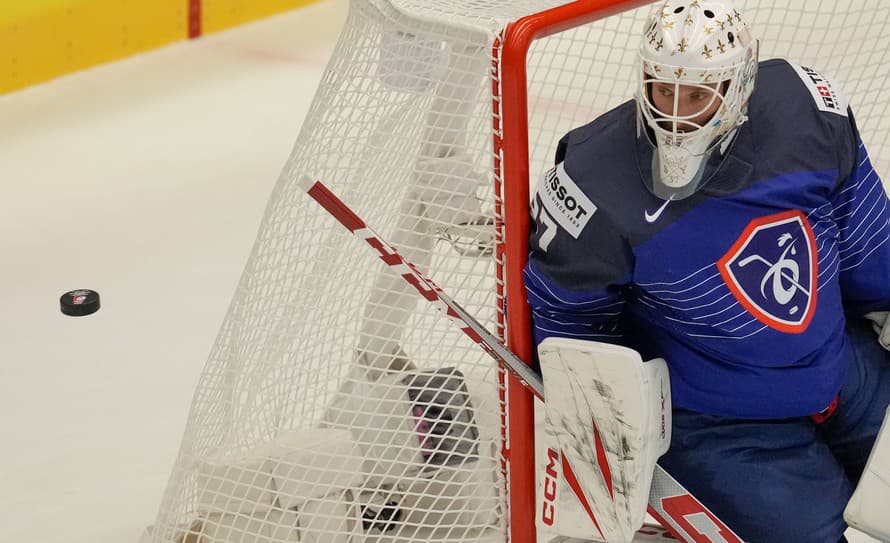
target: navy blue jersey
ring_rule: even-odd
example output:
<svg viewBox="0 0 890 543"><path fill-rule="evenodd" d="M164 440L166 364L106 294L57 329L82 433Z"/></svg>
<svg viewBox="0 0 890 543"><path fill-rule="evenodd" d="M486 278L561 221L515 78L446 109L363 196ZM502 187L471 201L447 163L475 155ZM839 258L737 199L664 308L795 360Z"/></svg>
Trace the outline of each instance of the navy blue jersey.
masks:
<svg viewBox="0 0 890 543"><path fill-rule="evenodd" d="M645 358L665 357L671 372L673 405L709 414L749 418L806 416L825 408L837 394L851 355L844 332L844 314L890 309L890 208L883 184L872 167L844 97L817 72L778 59L762 62L745 122L724 157L716 157L719 169L694 195L679 201L663 201L652 195L642 181L651 168L636 150L636 109L630 101L564 136L557 149L556 166L543 177L532 203L531 253L525 276L537 343L551 335L625 344L640 351Z"/></svg>

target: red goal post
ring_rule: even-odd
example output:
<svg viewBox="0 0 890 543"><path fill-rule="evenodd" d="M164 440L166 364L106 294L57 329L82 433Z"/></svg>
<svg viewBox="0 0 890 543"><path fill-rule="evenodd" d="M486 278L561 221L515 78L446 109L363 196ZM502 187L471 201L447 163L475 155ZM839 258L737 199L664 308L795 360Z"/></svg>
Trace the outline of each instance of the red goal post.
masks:
<svg viewBox="0 0 890 543"><path fill-rule="evenodd" d="M532 43L536 40L625 11L651 3L651 0L581 0L522 18L508 25L493 47L493 122L494 176L500 183L503 202L503 238L503 281L506 286L506 321L511 324L506 329L506 345L526 362L532 361L533 343L530 330L531 318L521 274L528 255L530 181L534 179L529 167L529 142L527 57ZM510 536L514 543L536 543L535 521L537 514L536 506L535 441L527 437L535 435L534 397L528 390L515 382L515 377L509 374L507 427L509 436L522 435L524 439L508 439L503 454L510 464L509 490Z"/></svg>

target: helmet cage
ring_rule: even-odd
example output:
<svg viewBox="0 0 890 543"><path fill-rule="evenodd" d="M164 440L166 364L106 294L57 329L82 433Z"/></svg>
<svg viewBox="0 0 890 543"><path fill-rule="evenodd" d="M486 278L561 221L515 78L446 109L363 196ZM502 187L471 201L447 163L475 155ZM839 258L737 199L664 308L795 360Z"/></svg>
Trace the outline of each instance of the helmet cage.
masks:
<svg viewBox="0 0 890 543"><path fill-rule="evenodd" d="M653 193L660 197L676 199L688 197L708 179L703 179L704 170L714 150L720 148L721 154L726 151L738 127L746 121L747 105L754 88L757 69L757 42L752 36L741 14L733 8L729 0L667 0L653 15L647 23L638 58L639 66L636 99L638 114L638 147L652 162L651 179L645 179ZM708 93L708 98L698 102L686 100L680 105L681 88L688 98L690 87ZM672 105L662 99L656 100L662 107L658 108L652 94L655 87L662 91L664 87L672 89L674 98ZM691 104L695 104L696 112L687 111Z"/></svg>
<svg viewBox="0 0 890 543"><path fill-rule="evenodd" d="M743 117L744 103L747 99L741 88L741 73L745 66L744 63L718 70L690 70L682 67L656 64L643 60L643 73L638 91L638 102L641 114L647 125L655 134L659 142L662 138L668 142L677 142L694 137L706 137L692 132L704 131L712 142L736 126ZM683 115L678 115L681 87L694 89L709 94L710 98L699 110ZM660 110L656 105L653 98L653 87L657 84L665 84L672 87L674 100L672 111L668 112ZM717 100L721 104L712 115L700 124L693 121L710 109Z"/></svg>

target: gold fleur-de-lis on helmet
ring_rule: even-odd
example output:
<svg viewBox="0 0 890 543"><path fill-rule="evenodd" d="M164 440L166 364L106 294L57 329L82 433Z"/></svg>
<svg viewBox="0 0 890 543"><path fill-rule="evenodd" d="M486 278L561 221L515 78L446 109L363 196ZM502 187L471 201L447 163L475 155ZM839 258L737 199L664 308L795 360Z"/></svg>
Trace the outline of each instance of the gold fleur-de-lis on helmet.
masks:
<svg viewBox="0 0 890 543"><path fill-rule="evenodd" d="M726 22L718 19L717 22L720 28L720 30L724 30L725 28Z"/></svg>
<svg viewBox="0 0 890 543"><path fill-rule="evenodd" d="M689 4L691 8L696 8L700 7L700 4L699 0L695 0Z"/></svg>
<svg viewBox="0 0 890 543"><path fill-rule="evenodd" d="M737 22L741 22L741 18L740 14L737 10L733 10L733 15L736 19Z"/></svg>
<svg viewBox="0 0 890 543"><path fill-rule="evenodd" d="M706 35L711 35L713 31L714 30L710 27L706 25L704 26L703 27L703 31L704 31Z"/></svg>
<svg viewBox="0 0 890 543"><path fill-rule="evenodd" d="M727 15L726 23L731 25L733 20L733 16L730 14Z"/></svg>
<svg viewBox="0 0 890 543"><path fill-rule="evenodd" d="M725 54L726 46L722 41L718 39L716 47L722 55L724 52Z"/></svg>
<svg viewBox="0 0 890 543"><path fill-rule="evenodd" d="M688 47L688 42L687 42L685 37L681 39L681 40L678 44L678 48L681 53L685 52Z"/></svg>
<svg viewBox="0 0 890 543"><path fill-rule="evenodd" d="M713 50L711 49L705 44L701 53L704 57L708 59L712 58L713 52Z"/></svg>
<svg viewBox="0 0 890 543"><path fill-rule="evenodd" d="M652 67L652 69L656 75L659 75L660 74L662 70L660 66L657 64L653 64Z"/></svg>
<svg viewBox="0 0 890 543"><path fill-rule="evenodd" d="M686 74L685 70L681 67L678 67L674 72L674 76L678 79L682 79Z"/></svg>
<svg viewBox="0 0 890 543"><path fill-rule="evenodd" d="M672 29L674 26L674 21L668 21L663 24L663 28L666 29Z"/></svg>
<svg viewBox="0 0 890 543"><path fill-rule="evenodd" d="M708 72L707 72L700 75L700 79L704 82L709 83L707 82L711 82L713 75L712 73Z"/></svg>
<svg viewBox="0 0 890 543"><path fill-rule="evenodd" d="M692 13L688 14L685 20L685 24L688 25L692 25L694 22L694 20L691 14Z"/></svg>
<svg viewBox="0 0 890 543"><path fill-rule="evenodd" d="M663 47L663 38L662 38L658 40L655 45L655 49L656 51L660 51Z"/></svg>

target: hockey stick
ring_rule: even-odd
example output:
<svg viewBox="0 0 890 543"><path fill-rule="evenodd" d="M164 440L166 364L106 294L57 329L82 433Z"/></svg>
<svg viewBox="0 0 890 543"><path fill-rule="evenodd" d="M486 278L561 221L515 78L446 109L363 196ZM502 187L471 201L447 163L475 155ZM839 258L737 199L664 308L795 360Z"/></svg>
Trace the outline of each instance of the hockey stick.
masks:
<svg viewBox="0 0 890 543"><path fill-rule="evenodd" d="M303 175L298 184L319 204L356 237L365 241L393 271L414 287L419 294L445 315L468 336L540 399L544 402L544 389L541 377L506 347L480 323L402 256L320 181L315 181ZM662 468L656 465L649 497L648 512L681 541L688 543L743 543L740 538Z"/></svg>

